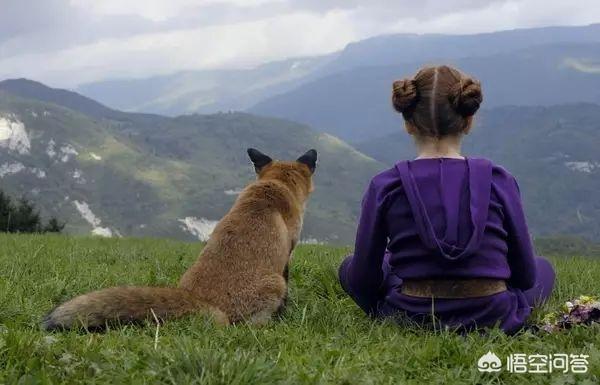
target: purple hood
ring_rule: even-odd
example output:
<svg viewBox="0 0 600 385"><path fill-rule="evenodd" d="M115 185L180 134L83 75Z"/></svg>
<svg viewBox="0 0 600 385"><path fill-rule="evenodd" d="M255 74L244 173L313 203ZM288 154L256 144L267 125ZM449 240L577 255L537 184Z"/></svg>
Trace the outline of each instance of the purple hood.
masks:
<svg viewBox="0 0 600 385"><path fill-rule="evenodd" d="M426 247L450 260L456 260L470 255L477 251L483 238L489 209L492 180L492 163L486 160L466 158L466 163L468 176L458 192L460 194L468 194L469 210L471 229L470 236L461 242L456 235L458 228L460 210L456 209L461 197L454 194L442 194L443 199L442 203L445 215L445 231L441 234L436 232L411 168L411 161L403 161L396 164L396 168L399 172L404 190L414 217L421 240ZM438 188L443 192L445 184L445 158L431 160L439 162L439 183Z"/></svg>

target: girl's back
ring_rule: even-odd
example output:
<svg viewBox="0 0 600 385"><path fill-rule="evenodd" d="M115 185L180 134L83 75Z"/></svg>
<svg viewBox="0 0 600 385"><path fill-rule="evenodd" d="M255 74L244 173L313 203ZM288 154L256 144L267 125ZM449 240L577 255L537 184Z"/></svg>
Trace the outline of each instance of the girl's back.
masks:
<svg viewBox="0 0 600 385"><path fill-rule="evenodd" d="M512 276L509 264L515 259L508 256L509 242L519 247L521 259L533 262L533 253L522 212L517 186L510 174L485 159L446 159L441 158L399 162L391 171L391 175L400 180L397 193L398 199L391 197L386 209L385 220L390 241L386 248L391 252L390 264L405 278L493 278L508 279ZM523 286L532 285L533 268L526 272ZM517 234L516 225L522 227L522 234ZM517 239L523 239L522 244L517 245Z"/></svg>
<svg viewBox="0 0 600 385"><path fill-rule="evenodd" d="M414 136L419 154L416 160L402 161L373 178L365 195L357 235L354 255L346 260L340 268L340 280L346 290L367 313L374 315L390 315L400 313L425 322L431 320L431 310L443 325L470 329L499 323L508 333L519 329L530 314L533 302L551 291L554 274L548 262L535 257L527 227L517 183L507 171L486 159L463 157L460 153L461 138L471 129L472 118L482 99L479 83L448 67L443 66L421 70L414 80L397 81L394 86L394 105L404 116L408 132ZM542 281L536 281L536 274L539 270Z"/></svg>

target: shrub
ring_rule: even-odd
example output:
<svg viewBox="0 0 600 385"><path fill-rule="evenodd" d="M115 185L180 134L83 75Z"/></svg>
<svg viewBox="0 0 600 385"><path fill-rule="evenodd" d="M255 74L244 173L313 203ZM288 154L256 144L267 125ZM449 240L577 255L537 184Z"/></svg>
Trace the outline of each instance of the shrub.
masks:
<svg viewBox="0 0 600 385"><path fill-rule="evenodd" d="M39 212L31 202L24 198L22 198L15 202L6 194L0 190L0 232L19 233L39 233L54 232L58 233L62 231L65 225L64 223L60 223L56 218L51 218L46 225L43 224Z"/></svg>

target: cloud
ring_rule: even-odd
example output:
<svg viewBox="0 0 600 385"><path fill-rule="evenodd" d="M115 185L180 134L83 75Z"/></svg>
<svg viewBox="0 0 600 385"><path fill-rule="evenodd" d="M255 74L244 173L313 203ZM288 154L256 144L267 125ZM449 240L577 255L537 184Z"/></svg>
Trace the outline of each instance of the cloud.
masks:
<svg viewBox="0 0 600 385"><path fill-rule="evenodd" d="M567 2L560 0L449 0L445 1L373 0L368 2L355 0L105 0L3 0L0 15L0 77L29 77L58 86L72 87L84 82L121 77L143 77L182 70L249 67L268 61L297 56L326 54L341 49L350 42L381 34L405 32L414 33L471 33L534 26L587 24L600 21L600 8L596 0L582 0Z"/></svg>
<svg viewBox="0 0 600 385"><path fill-rule="evenodd" d="M236 68L253 66L262 62L292 56L318 55L341 49L347 42L358 39L345 12L332 11L321 17L310 13L300 12L254 21L165 32L140 34L127 38L103 39L93 43L69 48L49 55L45 53L32 53L5 59L0 65L0 77L10 73L22 72L23 76L54 80L62 84L83 82L105 77L138 77L143 75L169 72L174 69L221 68L225 67ZM310 33L306 33L306 25L310 25ZM276 40L275 36L286 37ZM35 63L45 63L41 67Z"/></svg>
<svg viewBox="0 0 600 385"><path fill-rule="evenodd" d="M94 13L89 8L73 6L66 0L48 0L33 2L29 0L2 0L0 15L0 61L7 58L29 53L56 52L70 47L95 41L99 39L115 37L125 37L149 31L157 27L138 15L121 15L109 17Z"/></svg>
<svg viewBox="0 0 600 385"><path fill-rule="evenodd" d="M213 6L230 6L242 8L250 8L273 3L281 2L284 0L171 0L167 1L163 0L147 0L143 1L135 0L71 0L71 4L80 7L90 9L96 14L105 15L134 15L158 22L177 17L185 12L192 11Z"/></svg>

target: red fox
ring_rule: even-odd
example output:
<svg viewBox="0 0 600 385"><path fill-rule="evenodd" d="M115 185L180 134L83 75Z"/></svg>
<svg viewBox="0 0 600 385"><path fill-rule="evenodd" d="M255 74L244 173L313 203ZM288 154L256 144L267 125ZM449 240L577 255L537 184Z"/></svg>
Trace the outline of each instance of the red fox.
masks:
<svg viewBox="0 0 600 385"><path fill-rule="evenodd" d="M251 183L243 190L230 210L218 223L196 262L183 274L177 288L141 287L114 287L85 294L74 298L58 306L43 319L42 326L45 330L67 329L81 326L89 330L101 329L111 322L139 322L155 316L163 320L198 312L210 313L218 324L227 324L245 321L255 324L266 324L274 314L284 308L287 297L287 272L291 254L298 241L306 202L313 189L312 176L316 168L317 152L311 149L295 161L274 161L268 156L255 149L248 149L248 153L257 174L257 180Z"/></svg>

